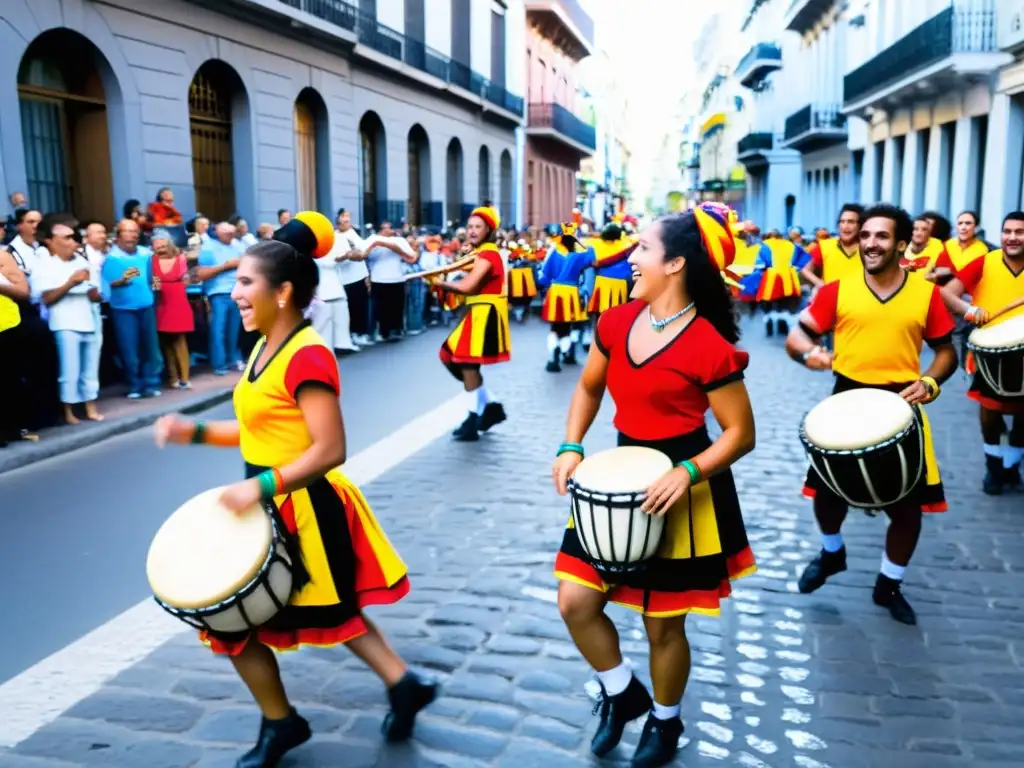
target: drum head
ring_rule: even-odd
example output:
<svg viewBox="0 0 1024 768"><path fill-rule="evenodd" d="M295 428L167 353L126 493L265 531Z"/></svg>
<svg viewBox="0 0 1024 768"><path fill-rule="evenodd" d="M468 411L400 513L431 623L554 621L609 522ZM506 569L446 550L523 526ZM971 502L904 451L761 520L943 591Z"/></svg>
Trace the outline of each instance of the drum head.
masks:
<svg viewBox="0 0 1024 768"><path fill-rule="evenodd" d="M147 562L147 576L154 595L167 604L177 608L191 610L210 607L235 594L255 577L266 559L273 537L270 518L259 504L241 514L235 513L222 506L218 500L224 488L215 488L198 495L180 507L159 529L150 547Z"/></svg>
<svg viewBox="0 0 1024 768"><path fill-rule="evenodd" d="M869 448L883 443L909 427L915 416L913 408L897 394L885 390L872 388L860 388L832 395L813 408L806 416L803 425L803 431L808 441L822 450L856 450Z"/></svg>
<svg viewBox="0 0 1024 768"><path fill-rule="evenodd" d="M990 349L995 350L1011 348L1024 345L1024 315L1017 315L991 325L980 327L973 330L968 337L968 341L972 346L982 349Z"/></svg>
<svg viewBox="0 0 1024 768"><path fill-rule="evenodd" d="M585 459L576 469L573 479L580 487L609 494L643 492L654 482L672 469L672 461L663 453L652 448L637 446L624 446L600 452Z"/></svg>

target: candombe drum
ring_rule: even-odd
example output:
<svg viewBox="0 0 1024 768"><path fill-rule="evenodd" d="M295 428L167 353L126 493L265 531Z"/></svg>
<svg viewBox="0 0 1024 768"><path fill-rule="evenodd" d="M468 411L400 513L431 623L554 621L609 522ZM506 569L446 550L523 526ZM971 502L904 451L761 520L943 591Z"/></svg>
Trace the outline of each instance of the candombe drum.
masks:
<svg viewBox="0 0 1024 768"><path fill-rule="evenodd" d="M993 325L988 325L974 329L970 334L967 341L967 348L972 353L976 370L996 394L1005 397L1024 397L1024 315L1020 315Z"/></svg>
<svg viewBox="0 0 1024 768"><path fill-rule="evenodd" d="M147 558L147 576L156 601L162 608L191 626L218 633L248 632L264 624L289 602L294 582L292 564L275 517L259 503L241 514L229 510L218 502L224 488L216 488L200 494L184 504L167 519L153 539Z"/></svg>
<svg viewBox="0 0 1024 768"><path fill-rule="evenodd" d="M574 527L582 547L591 563L597 570L611 574L624 573L638 569L658 551L664 529L665 517L648 514L641 510L649 486L672 469L673 463L664 453L647 447L627 446L607 450L586 458L580 463L568 484Z"/></svg>
<svg viewBox="0 0 1024 768"><path fill-rule="evenodd" d="M807 413L800 427L800 439L812 465L828 488L852 506L867 509L887 507L908 495L921 479L925 465L924 433L917 410L897 394L877 388L859 388L829 396Z"/></svg>

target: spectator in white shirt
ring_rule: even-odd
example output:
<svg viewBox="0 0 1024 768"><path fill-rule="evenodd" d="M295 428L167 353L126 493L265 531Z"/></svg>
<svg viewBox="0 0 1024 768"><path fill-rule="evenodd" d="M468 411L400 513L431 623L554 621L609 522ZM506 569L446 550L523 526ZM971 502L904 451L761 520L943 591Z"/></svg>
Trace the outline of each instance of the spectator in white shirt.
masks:
<svg viewBox="0 0 1024 768"><path fill-rule="evenodd" d="M369 305L369 273L366 263L366 244L352 226L350 214L344 209L340 209L336 222L336 259L338 263L338 272L347 297L352 341L359 347L369 346L375 343L369 333L370 328Z"/></svg>
<svg viewBox="0 0 1024 768"><path fill-rule="evenodd" d="M380 233L367 239L369 269L377 323L380 335L386 341L395 341L400 338L404 325L405 295L405 265L416 262L418 258L404 237L396 236L390 221L381 223Z"/></svg>
<svg viewBox="0 0 1024 768"><path fill-rule="evenodd" d="M236 229L236 237L241 243L244 249L256 244L259 242L256 236L249 229L247 221L241 216L237 214L228 219L228 223L234 225Z"/></svg>
<svg viewBox="0 0 1024 768"><path fill-rule="evenodd" d="M57 341L60 369L59 379L60 395L65 421L69 424L80 423L74 412L74 405L84 404L86 417L94 421L102 420L95 403L99 393L100 333L93 306L101 301L100 289L89 262L79 248L76 231L78 222L68 214L48 214L39 224L38 237L49 253L38 261L32 279L33 292L39 295L49 310L49 326Z"/></svg>
<svg viewBox="0 0 1024 768"><path fill-rule="evenodd" d="M332 349L347 352L356 352L360 349L353 342L350 332L350 322L348 301L340 272L341 260L348 251L348 244L341 238L336 238L331 251L327 254L314 260L319 272L319 281L312 309L312 322L314 328Z"/></svg>

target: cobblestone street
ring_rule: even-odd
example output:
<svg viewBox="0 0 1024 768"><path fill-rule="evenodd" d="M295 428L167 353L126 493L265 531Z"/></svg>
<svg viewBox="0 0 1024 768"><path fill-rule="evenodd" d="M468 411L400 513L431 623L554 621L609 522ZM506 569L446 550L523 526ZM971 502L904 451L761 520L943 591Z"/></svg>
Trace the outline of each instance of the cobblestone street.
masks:
<svg viewBox="0 0 1024 768"><path fill-rule="evenodd" d="M919 627L901 626L870 601L884 534L885 520L852 512L845 529L850 569L814 595L797 594L795 576L820 546L809 503L798 495L807 464L796 435L800 416L829 392L831 377L802 370L784 355L781 339L764 340L760 323L749 322L744 339L753 356L747 379L757 416L758 445L736 470L743 512L760 571L736 584L721 618L690 616L686 628L693 651L693 674L682 706L686 732L677 765L819 768L997 766L1024 765L1024 493L992 499L981 495L982 454L974 404L964 397L965 382L959 373L929 411L951 512L929 518L904 591L919 615ZM442 696L420 717L413 742L399 748L383 746L379 728L387 703L381 683L343 648L308 650L282 658L286 683L299 711L311 720L316 736L281 764L293 768L441 766L564 767L593 764L588 748L594 722L586 686L591 677L557 615L552 564L567 516L567 503L552 490L548 471L577 373L546 374L540 342L515 346L515 362L487 373L489 386L504 399L510 419L478 444L437 442L363 490L410 569L413 592L398 605L371 610L410 664L443 680ZM259 714L231 669L186 632L0 757L0 768L54 768L76 765L124 768L227 768L255 740ZM629 659L646 682L646 645L638 615L612 608ZM609 402L586 442L590 453L614 445ZM608 764L627 764L643 720L639 720ZM122 554L144 565L145 551Z"/></svg>

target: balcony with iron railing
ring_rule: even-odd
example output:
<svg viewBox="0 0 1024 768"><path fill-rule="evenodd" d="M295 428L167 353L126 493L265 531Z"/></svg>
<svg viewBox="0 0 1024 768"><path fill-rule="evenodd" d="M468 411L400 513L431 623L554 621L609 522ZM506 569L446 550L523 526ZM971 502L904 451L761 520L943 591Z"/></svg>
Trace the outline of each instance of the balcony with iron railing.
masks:
<svg viewBox="0 0 1024 768"><path fill-rule="evenodd" d="M746 166L762 164L766 162L765 154L773 150L774 142L774 135L770 132L757 131L749 133L737 142L737 159Z"/></svg>
<svg viewBox="0 0 1024 768"><path fill-rule="evenodd" d="M596 131L594 126L588 124L561 105L552 103L529 103L526 131L528 136L545 137L557 141L584 157L592 155L596 148Z"/></svg>
<svg viewBox="0 0 1024 768"><path fill-rule="evenodd" d="M756 43L745 55L736 67L735 76L743 86L758 91L768 75L782 67L782 52L779 46L773 43Z"/></svg>
<svg viewBox="0 0 1024 768"><path fill-rule="evenodd" d="M445 88L453 86L486 103L498 108L512 117L520 119L524 116L524 101L522 97L511 94L501 84L492 82L469 67L427 46L423 41L403 34L381 23L375 18L358 10L356 6L346 0L277 0L283 5L307 13L319 20L356 34L355 53L370 59L383 66L402 70L403 66L442 82Z"/></svg>
<svg viewBox="0 0 1024 768"><path fill-rule="evenodd" d="M824 105L811 103L786 118L782 147L807 152L840 143L845 143L847 139L847 127L846 118L836 105Z"/></svg>
<svg viewBox="0 0 1024 768"><path fill-rule="evenodd" d="M784 29L803 34L811 30L826 13L836 4L836 0L791 0L783 18L783 25ZM902 2L911 2L914 0L898 0Z"/></svg>
<svg viewBox="0 0 1024 768"><path fill-rule="evenodd" d="M853 113L880 105L891 107L955 89L967 79L991 73L1013 59L1012 55L998 50L996 35L996 14L993 7L977 7L960 10L950 5L844 77L844 112Z"/></svg>
<svg viewBox="0 0 1024 768"><path fill-rule="evenodd" d="M537 25L543 35L554 42L575 60L579 61L594 53L594 21L577 0L525 0L525 7L528 21Z"/></svg>

